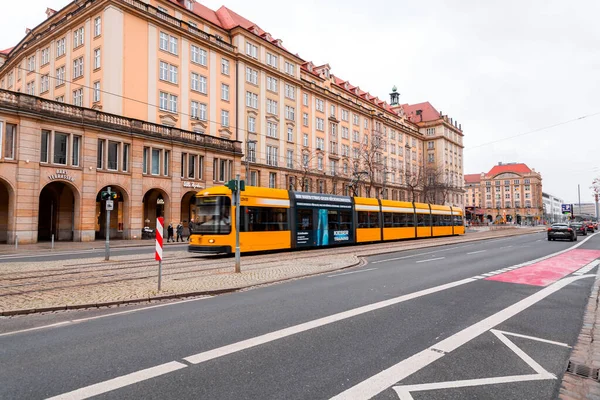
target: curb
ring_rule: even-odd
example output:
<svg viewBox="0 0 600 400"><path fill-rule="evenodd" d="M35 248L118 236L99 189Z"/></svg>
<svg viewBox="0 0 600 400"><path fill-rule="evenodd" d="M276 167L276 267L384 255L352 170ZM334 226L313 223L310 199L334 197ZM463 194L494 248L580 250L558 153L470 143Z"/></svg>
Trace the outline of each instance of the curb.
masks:
<svg viewBox="0 0 600 400"><path fill-rule="evenodd" d="M98 308L112 306L147 303L164 300L181 299L198 296L216 296L216 295L236 292L247 289L267 285L279 283L296 279L309 277L360 266L368 264L364 257L370 257L375 255L395 253L403 251L419 250L424 248L439 247L463 243L495 239L498 237L489 237L487 238L474 238L456 243L436 244L432 243L415 249L397 250L385 250L375 254L369 254L361 253L354 255L359 260L351 264L326 271L317 272L291 277L278 279L270 281L232 288L182 293L162 296L150 296L146 298L132 299L98 303L92 303L38 308L1 311L0 316L12 316L48 312L73 310L89 308ZM515 232L512 234L500 236L499 237L509 237L540 233L544 230L528 232L519 233Z"/></svg>

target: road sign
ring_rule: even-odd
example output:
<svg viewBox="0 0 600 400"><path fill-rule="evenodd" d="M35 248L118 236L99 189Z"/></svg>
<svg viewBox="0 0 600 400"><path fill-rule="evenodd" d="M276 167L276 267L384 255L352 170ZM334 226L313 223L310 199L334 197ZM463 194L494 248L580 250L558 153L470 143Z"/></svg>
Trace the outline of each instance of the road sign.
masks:
<svg viewBox="0 0 600 400"><path fill-rule="evenodd" d="M114 206L113 200L106 200L106 210L108 211L112 211Z"/></svg>
<svg viewBox="0 0 600 400"><path fill-rule="evenodd" d="M562 204L561 206L561 210L563 214L568 213L572 213L572 204Z"/></svg>

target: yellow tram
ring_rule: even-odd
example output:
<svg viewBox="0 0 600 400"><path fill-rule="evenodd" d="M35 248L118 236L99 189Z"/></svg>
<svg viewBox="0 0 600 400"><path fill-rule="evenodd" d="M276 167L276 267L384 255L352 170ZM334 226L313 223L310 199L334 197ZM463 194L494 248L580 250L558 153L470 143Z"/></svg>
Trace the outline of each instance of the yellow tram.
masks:
<svg viewBox="0 0 600 400"><path fill-rule="evenodd" d="M458 235L464 234L463 211L455 207L367 198L342 196L246 186L240 197L240 252L254 252L380 242L384 241ZM189 251L205 253L232 253L235 249L235 208L232 204L232 193L226 186L218 186L200 191L196 197L196 216L194 221L190 221Z"/></svg>

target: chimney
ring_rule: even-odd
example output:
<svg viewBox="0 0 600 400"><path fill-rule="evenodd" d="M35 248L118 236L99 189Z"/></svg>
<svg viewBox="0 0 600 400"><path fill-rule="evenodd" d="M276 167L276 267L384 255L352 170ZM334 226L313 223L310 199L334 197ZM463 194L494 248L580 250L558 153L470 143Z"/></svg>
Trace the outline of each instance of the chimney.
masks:
<svg viewBox="0 0 600 400"><path fill-rule="evenodd" d="M420 109L418 110L416 110L416 115L420 117L419 123L420 122L424 121L423 120L422 114L422 110Z"/></svg>
<svg viewBox="0 0 600 400"><path fill-rule="evenodd" d="M50 8L47 8L45 14L46 12L47 18L49 18L56 14L56 11Z"/></svg>
<svg viewBox="0 0 600 400"><path fill-rule="evenodd" d="M462 130L462 124L459 124L459 130L463 131Z"/></svg>
<svg viewBox="0 0 600 400"><path fill-rule="evenodd" d="M441 110L439 114L440 114L440 117L443 117L443 113Z"/></svg>
<svg viewBox="0 0 600 400"><path fill-rule="evenodd" d="M30 33L31 31L31 29L30 28L26 28L25 31L26 35Z"/></svg>
<svg viewBox="0 0 600 400"><path fill-rule="evenodd" d="M498 166L502 166L504 164L502 162L498 162Z"/></svg>

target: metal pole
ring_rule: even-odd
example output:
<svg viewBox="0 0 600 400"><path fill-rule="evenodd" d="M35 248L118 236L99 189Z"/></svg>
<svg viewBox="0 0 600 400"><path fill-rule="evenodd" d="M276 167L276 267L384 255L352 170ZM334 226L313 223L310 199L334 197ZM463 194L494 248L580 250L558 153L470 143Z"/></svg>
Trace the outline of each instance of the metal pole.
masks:
<svg viewBox="0 0 600 400"><path fill-rule="evenodd" d="M18 241L19 239L17 234L15 237L15 249L18 249Z"/></svg>
<svg viewBox="0 0 600 400"><path fill-rule="evenodd" d="M233 194L234 199L235 197L234 203L236 208L235 213L235 234L236 238L235 257L235 273L241 273L240 264L240 246L239 231L240 209L240 190L239 192L240 184L240 175L236 173L236 190Z"/></svg>
<svg viewBox="0 0 600 400"><path fill-rule="evenodd" d="M581 217L582 212L581 208L581 204L580 189L580 184L578 184L578 197L579 209L579 213Z"/></svg>
<svg viewBox="0 0 600 400"><path fill-rule="evenodd" d="M51 248L54 249L54 234L52 234L51 237Z"/></svg>
<svg viewBox="0 0 600 400"><path fill-rule="evenodd" d="M247 138L246 140L246 158L245 162L246 166L246 175L245 173L246 182L249 182L249 142Z"/></svg>
<svg viewBox="0 0 600 400"><path fill-rule="evenodd" d="M110 210L106 210L106 215L105 236L105 261L109 261L110 255L109 241L110 221ZM109 187L108 186L107 191L109 193L109 197L110 199L111 188Z"/></svg>
<svg viewBox="0 0 600 400"><path fill-rule="evenodd" d="M162 267L162 262L160 259L159 263L158 280L158 290L160 293L161 289Z"/></svg>

